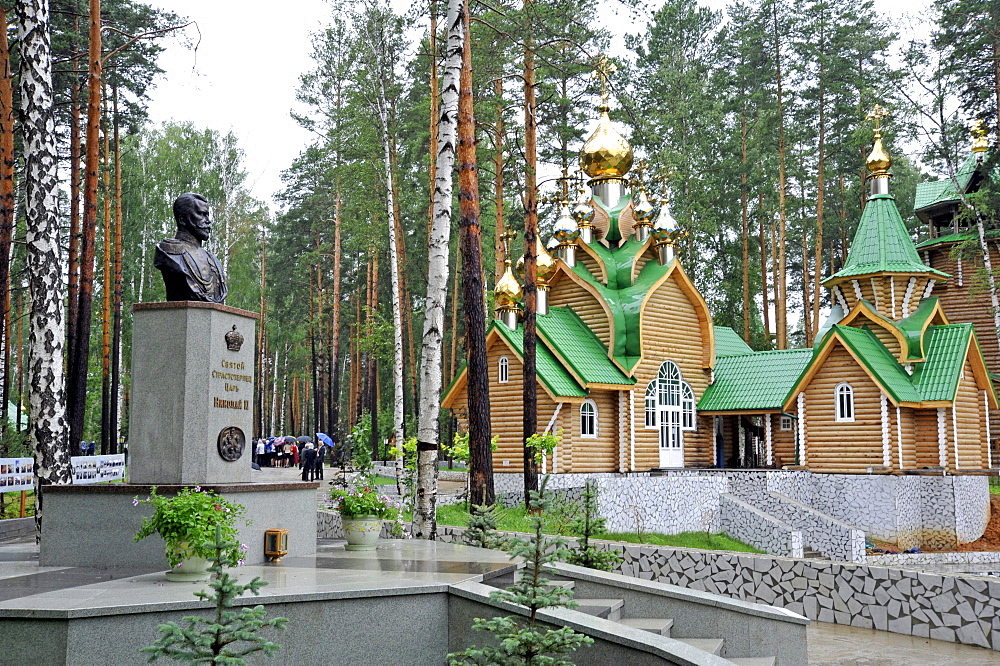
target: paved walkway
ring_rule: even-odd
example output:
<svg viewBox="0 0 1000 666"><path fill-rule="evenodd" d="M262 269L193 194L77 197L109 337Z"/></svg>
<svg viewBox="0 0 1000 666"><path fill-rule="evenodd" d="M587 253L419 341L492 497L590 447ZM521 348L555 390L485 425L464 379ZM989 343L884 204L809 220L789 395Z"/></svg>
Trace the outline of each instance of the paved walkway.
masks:
<svg viewBox="0 0 1000 666"><path fill-rule="evenodd" d="M1000 652L959 644L887 632L812 621L807 629L809 664L828 666L907 666L911 665L930 666L944 665L955 666L977 666L1000 665Z"/></svg>

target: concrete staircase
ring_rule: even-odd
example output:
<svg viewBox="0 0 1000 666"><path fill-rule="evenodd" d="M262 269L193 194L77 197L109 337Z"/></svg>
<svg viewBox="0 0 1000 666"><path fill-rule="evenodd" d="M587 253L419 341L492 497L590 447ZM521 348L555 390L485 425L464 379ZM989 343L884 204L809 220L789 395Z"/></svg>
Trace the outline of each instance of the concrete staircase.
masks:
<svg viewBox="0 0 1000 666"><path fill-rule="evenodd" d="M627 616L628 610L623 598L584 598L578 597L573 600L576 604L574 610L583 613L615 622L630 627L668 638L672 638L710 655L723 656L725 644L724 638L705 638L683 637L673 635L674 620L670 618L639 618ZM723 659L740 666L777 666L777 657L742 657L725 655ZM574 590L575 584L573 580L554 580L549 583Z"/></svg>

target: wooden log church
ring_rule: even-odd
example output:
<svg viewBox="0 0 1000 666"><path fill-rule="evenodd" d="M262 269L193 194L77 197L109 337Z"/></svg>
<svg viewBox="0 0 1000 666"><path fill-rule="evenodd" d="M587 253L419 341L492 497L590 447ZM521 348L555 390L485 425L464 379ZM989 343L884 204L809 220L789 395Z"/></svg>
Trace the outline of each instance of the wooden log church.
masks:
<svg viewBox="0 0 1000 666"><path fill-rule="evenodd" d="M830 291L831 313L813 348L754 352L732 329L714 326L708 306L675 254L676 242L683 233L663 201L657 216L644 189L625 177L632 165L632 149L611 124L605 99L597 128L581 149L581 167L590 178L584 198L571 210L565 202L553 232L557 258L538 245L537 378L539 429L562 432L561 444L544 462L543 471L558 473L640 472L665 468L780 468L844 474L891 474L932 470L954 474L982 472L995 467L990 442L998 428L997 394L979 340L985 339L1000 362L988 307L971 310L960 267L945 250L960 230L944 229L954 219L954 192L938 184L916 212L929 222L932 238L917 251L889 191L891 159L882 145L880 122L883 114L876 106L874 144L867 160L870 192L845 265L822 283ZM522 464L521 414L523 331L517 320L521 289L509 263L496 288L497 315L487 331L493 433L500 436L493 463L497 472L520 472ZM464 428L467 399L464 369L447 388L442 405L453 410ZM975 160L963 167L963 173L976 174Z"/></svg>

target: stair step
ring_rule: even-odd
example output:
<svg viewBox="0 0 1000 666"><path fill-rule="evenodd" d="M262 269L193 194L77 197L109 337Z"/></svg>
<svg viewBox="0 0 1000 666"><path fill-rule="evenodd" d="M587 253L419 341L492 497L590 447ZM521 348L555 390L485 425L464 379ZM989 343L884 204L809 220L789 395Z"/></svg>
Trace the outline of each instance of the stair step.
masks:
<svg viewBox="0 0 1000 666"><path fill-rule="evenodd" d="M673 619L657 618L627 618L618 620L619 623L638 629L659 635L669 637L673 623Z"/></svg>
<svg viewBox="0 0 1000 666"><path fill-rule="evenodd" d="M575 610L602 618L614 621L618 621L621 616L621 609L624 603L623 599L602 599L598 598L588 599L583 599L577 598L575 600L577 604Z"/></svg>
<svg viewBox="0 0 1000 666"><path fill-rule="evenodd" d="M546 584L551 586L558 587L571 590L575 588L575 581L571 580L547 580Z"/></svg>
<svg viewBox="0 0 1000 666"><path fill-rule="evenodd" d="M678 638L678 640L700 650L716 655L720 654L724 643L723 639L707 638Z"/></svg>
<svg viewBox="0 0 1000 666"><path fill-rule="evenodd" d="M753 657L751 658L728 658L731 662L740 666L776 666L776 657Z"/></svg>

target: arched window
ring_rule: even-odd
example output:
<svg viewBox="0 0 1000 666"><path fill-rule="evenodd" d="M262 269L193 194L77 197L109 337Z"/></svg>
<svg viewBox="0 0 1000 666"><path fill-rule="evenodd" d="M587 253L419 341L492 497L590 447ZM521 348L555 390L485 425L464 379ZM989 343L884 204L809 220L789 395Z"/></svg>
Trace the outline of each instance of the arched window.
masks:
<svg viewBox="0 0 1000 666"><path fill-rule="evenodd" d="M696 429L696 423L695 414L696 414L693 390L687 382L683 382L681 388L682 426L683 430L692 431Z"/></svg>
<svg viewBox="0 0 1000 666"><path fill-rule="evenodd" d="M597 429L598 415L596 403L592 399L588 399L581 405L580 412L581 438L597 438Z"/></svg>
<svg viewBox="0 0 1000 666"><path fill-rule="evenodd" d="M498 382L502 384L509 382L509 362L507 356L501 356L498 361Z"/></svg>
<svg viewBox="0 0 1000 666"><path fill-rule="evenodd" d="M648 384L645 394L645 427L652 429L658 428L657 413L657 384L658 380L655 379Z"/></svg>
<svg viewBox="0 0 1000 666"><path fill-rule="evenodd" d="M854 409L854 401L853 390L850 384L845 382L837 385L835 389L835 420L838 422L855 422Z"/></svg>

